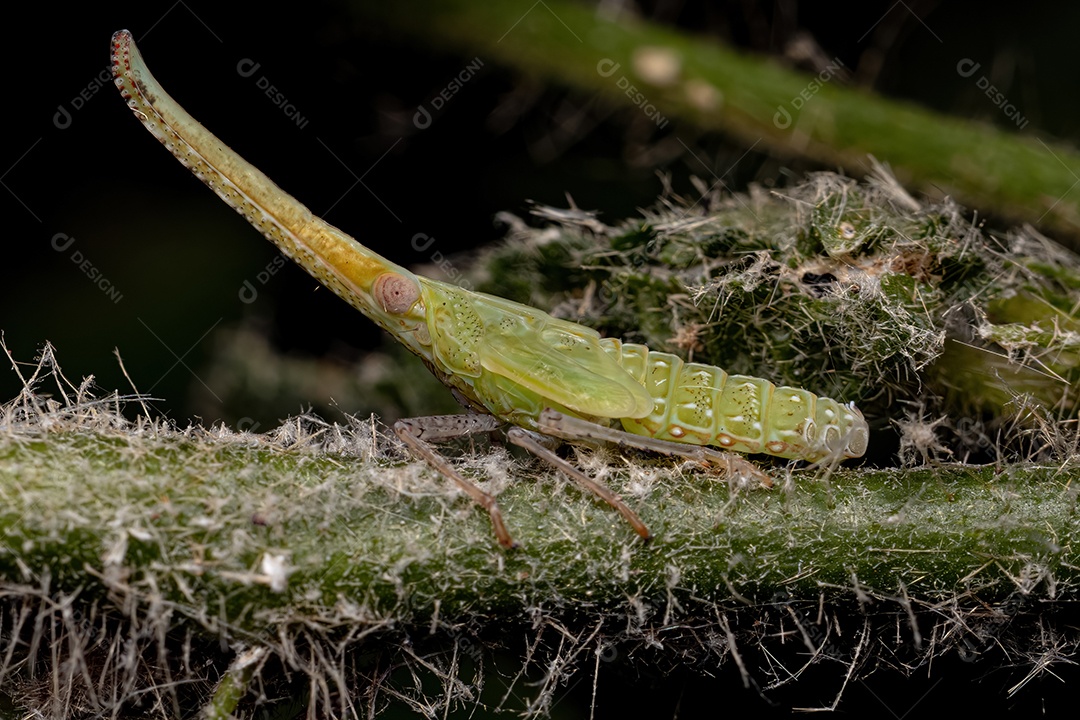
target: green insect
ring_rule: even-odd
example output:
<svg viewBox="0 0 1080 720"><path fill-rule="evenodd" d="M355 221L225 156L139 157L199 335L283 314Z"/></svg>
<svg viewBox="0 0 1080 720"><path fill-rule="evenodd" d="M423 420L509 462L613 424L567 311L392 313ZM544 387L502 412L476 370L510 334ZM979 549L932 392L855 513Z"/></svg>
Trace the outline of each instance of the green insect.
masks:
<svg viewBox="0 0 1080 720"><path fill-rule="evenodd" d="M575 468L550 450L550 437L573 441L606 441L691 458L723 468L729 474L769 485L769 478L751 462L727 450L811 461L860 457L868 444L868 426L858 408L793 387L778 387L763 379L729 374L714 366L684 362L674 355L600 336L596 331L518 303L418 276L380 256L313 214L199 124L162 89L146 67L128 31L118 31L112 38L113 71L118 89L141 122L176 158L317 280L390 333L426 364L471 413L400 420L393 429L404 442L488 511L501 546L515 546L495 499L464 478L430 444L510 425L508 439L555 466L618 510L644 539L651 537L648 528L619 497Z"/></svg>

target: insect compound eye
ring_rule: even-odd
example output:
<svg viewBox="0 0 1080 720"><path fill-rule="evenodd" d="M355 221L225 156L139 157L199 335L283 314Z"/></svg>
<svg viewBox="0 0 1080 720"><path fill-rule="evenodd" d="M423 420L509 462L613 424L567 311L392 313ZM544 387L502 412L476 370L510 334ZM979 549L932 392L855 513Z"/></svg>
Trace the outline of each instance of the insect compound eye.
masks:
<svg viewBox="0 0 1080 720"><path fill-rule="evenodd" d="M377 277L372 287L372 296L381 309L390 314L399 315L406 313L416 302L420 296L420 289L417 283L413 280L395 272L386 272Z"/></svg>

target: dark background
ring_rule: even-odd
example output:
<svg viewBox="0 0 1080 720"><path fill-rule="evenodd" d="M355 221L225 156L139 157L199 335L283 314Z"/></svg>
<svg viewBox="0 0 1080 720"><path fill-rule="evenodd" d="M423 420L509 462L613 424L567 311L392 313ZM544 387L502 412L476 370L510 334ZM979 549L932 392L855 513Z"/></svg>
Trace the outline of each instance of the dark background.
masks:
<svg viewBox="0 0 1080 720"><path fill-rule="evenodd" d="M156 77L194 116L317 213L403 265L428 260L409 245L416 232L435 237L444 254L480 246L502 236L492 219L502 209L523 214L528 199L564 207L567 195L612 222L652 203L660 189L657 170L672 174L676 188L690 193L689 175L708 172L687 154L648 153L665 139L663 131L643 143L631 133L635 110L623 111L578 94L524 80L514 72L488 63L421 132L411 123L416 108L444 87L470 59L404 41L357 23L339 4L308 1L280 9L217 2L114 3L88 7L20 6L31 17L7 18L5 140L0 151L0 207L6 224L0 266L0 329L14 358L30 362L46 340L54 344L66 376L74 382L93 373L101 389L130 389L112 353L117 347L137 388L155 396L155 409L185 423L220 330L253 321L282 353L354 361L380 341L375 327L290 264L262 283L258 273L275 264L276 250L168 155L132 116L107 77L109 38L119 27L131 29ZM869 2L842 16L827 2L750 3L658 2L638 5L641 14L794 66L785 49L800 32L814 39L826 59L838 58L853 72L850 82L964 118L1006 126L1012 123L955 68L958 58L974 58L1030 121L1024 132L1049 141L1076 141L1078 104L1075 39L1080 9L1071 5ZM849 700L871 710L940 707L939 677L948 676L951 696L979 678L967 709L1014 706L1033 711L1062 699L1056 680L1043 678L1018 700L1004 701L1004 689L1019 679L1005 671L984 679L981 668L946 663L906 684L854 685ZM734 140L678 127L684 136L697 138L693 149L739 190L750 182L781 183L816 166L749 152ZM301 128L256 87L259 76L273 82L306 121ZM72 257L88 260L121 296L115 303L79 269ZM688 678L683 689L687 703L707 702L715 687ZM656 696L641 706L665 715L676 711L680 698ZM12 398L21 386L13 372L0 372L0 399ZM244 78L236 70L242 59L260 64L254 76ZM240 301L245 280L259 291L254 303ZM977 209L994 225L994 208ZM717 715L731 700L715 698ZM831 701L833 685L818 700ZM521 0L523 14L536 3Z"/></svg>
<svg viewBox="0 0 1080 720"><path fill-rule="evenodd" d="M317 213L406 266L428 260L409 245L416 232L434 237L445 256L501 237L493 219L498 211L525 212L528 199L565 207L567 194L582 208L599 209L610 223L652 203L660 189L657 170L672 174L677 189L693 194L688 178L714 170L737 190L751 182L782 183L815 165L777 160L722 136L699 133L676 122L644 140L632 128L638 112L522 78L514 72L487 62L422 132L411 121L418 105L429 101L471 60L365 27L337 3L307 2L282 9L194 1L181 3L126 3L59 9L42 3L27 10L38 17L8 23L5 143L0 154L0 208L7 223L0 272L0 329L14 358L30 362L46 340L54 344L68 379L94 374L100 388L130 390L112 353L117 347L138 389L156 396L155 408L183 422L194 414L191 398L200 387L218 332L253 321L280 352L301 357L327 355L348 364L380 341L373 326L290 264L261 284L257 276L277 258L276 250L170 157L131 115L108 78L109 38L117 28L130 28L158 80L195 117ZM795 36L812 37L824 61L840 58L857 84L959 116L1009 126L1011 121L955 69L958 58L974 58L1030 120L1025 132L1049 140L1074 138L1078 96L1072 35L1078 10L1055 5L1054 12L993 12L986 4L865 3L853 14L839 15L828 2L740 3L662 2L637 5L640 14L798 67L786 50ZM259 77L278 87L303 119L291 119L258 89ZM710 168L685 152L658 151L677 129ZM87 260L114 290L113 301L72 260ZM11 398L21 387L12 372L0 372L0 397ZM246 280L259 290L254 303L239 301ZM243 77L236 69L243 59L260 64L254 75ZM522 14L537 4L523 0Z"/></svg>

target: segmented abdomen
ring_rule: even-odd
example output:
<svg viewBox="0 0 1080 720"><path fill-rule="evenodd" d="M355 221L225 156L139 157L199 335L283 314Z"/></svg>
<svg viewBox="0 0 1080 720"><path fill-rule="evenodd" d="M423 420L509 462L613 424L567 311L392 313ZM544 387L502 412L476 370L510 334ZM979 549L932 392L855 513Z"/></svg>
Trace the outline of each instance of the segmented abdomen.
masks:
<svg viewBox="0 0 1080 720"><path fill-rule="evenodd" d="M799 388L780 386L760 378L729 374L715 366L685 362L670 353L651 351L644 345L626 343L610 338L601 340L603 348L647 390L654 400L652 413L644 418L620 420L628 432L677 442L716 446L745 453L766 453L785 458L815 461L838 451L842 457L859 457L865 452L868 439L867 423L853 403L843 404Z"/></svg>

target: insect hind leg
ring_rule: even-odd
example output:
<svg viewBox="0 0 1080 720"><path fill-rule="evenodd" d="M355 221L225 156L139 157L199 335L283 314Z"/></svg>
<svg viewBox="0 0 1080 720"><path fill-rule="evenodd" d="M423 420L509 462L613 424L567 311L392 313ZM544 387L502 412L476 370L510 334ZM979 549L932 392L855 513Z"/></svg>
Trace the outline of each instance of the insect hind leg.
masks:
<svg viewBox="0 0 1080 720"><path fill-rule="evenodd" d="M582 487L606 502L621 514L644 540L652 539L651 533L635 512L624 503L619 496L600 483L590 478L572 465L558 456L540 440L544 437L515 426L507 431L507 438L514 444L525 449L534 455L560 470Z"/></svg>
<svg viewBox="0 0 1080 720"><path fill-rule="evenodd" d="M394 425L394 430L398 437L433 468L452 481L474 501L488 512L498 541L504 548L513 548L517 546L506 527L496 499L462 476L453 467L430 443L465 437L476 433L493 431L502 425L502 421L490 415L470 414L432 416L398 420Z"/></svg>
<svg viewBox="0 0 1080 720"><path fill-rule="evenodd" d="M704 446L678 443L635 434L566 415L546 408L539 417L538 425L542 432L570 441L593 440L683 457L720 468L732 480L742 484L756 484L766 487L773 487L773 481L767 474L747 459L739 455Z"/></svg>

